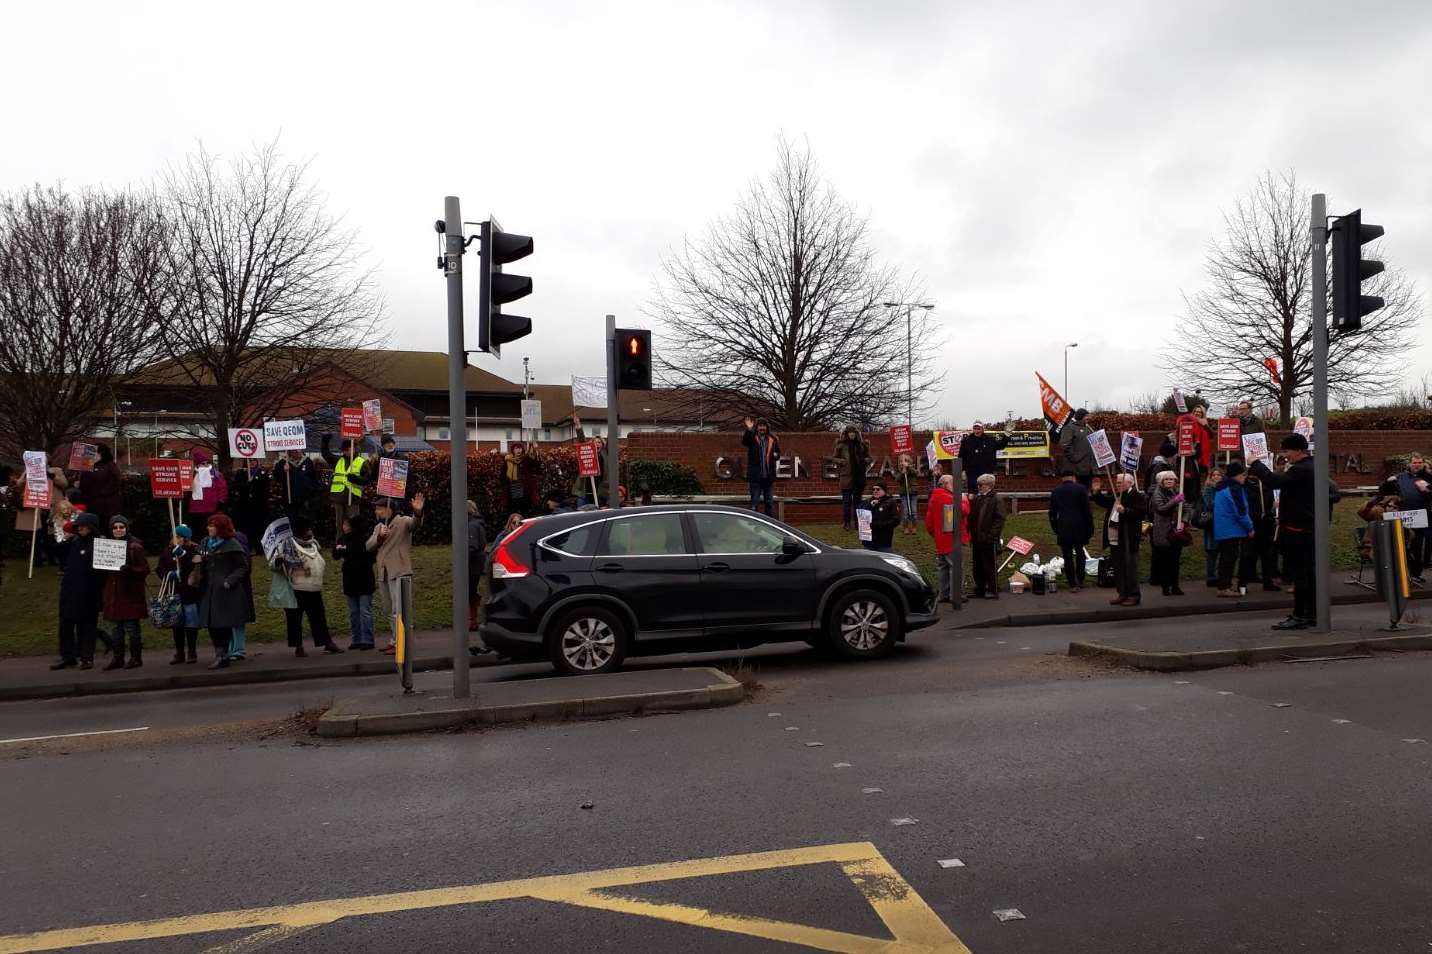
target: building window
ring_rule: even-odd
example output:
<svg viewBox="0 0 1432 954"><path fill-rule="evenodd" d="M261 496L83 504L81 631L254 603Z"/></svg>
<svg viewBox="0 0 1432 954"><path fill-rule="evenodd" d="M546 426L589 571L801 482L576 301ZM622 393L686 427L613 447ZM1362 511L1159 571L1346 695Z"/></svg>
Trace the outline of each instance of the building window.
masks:
<svg viewBox="0 0 1432 954"><path fill-rule="evenodd" d="M513 432L509 429L505 431L505 440L512 440L513 436Z"/></svg>
<svg viewBox="0 0 1432 954"><path fill-rule="evenodd" d="M450 440L450 429L446 427L439 427L437 433L437 439L445 441Z"/></svg>
<svg viewBox="0 0 1432 954"><path fill-rule="evenodd" d="M552 441L552 433L550 428L546 428L543 432L543 440L548 441Z"/></svg>

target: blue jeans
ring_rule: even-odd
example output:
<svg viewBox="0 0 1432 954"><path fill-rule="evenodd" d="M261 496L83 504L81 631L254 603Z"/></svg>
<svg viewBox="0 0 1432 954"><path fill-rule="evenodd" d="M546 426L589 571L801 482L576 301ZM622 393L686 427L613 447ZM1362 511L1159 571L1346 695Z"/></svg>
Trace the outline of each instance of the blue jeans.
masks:
<svg viewBox="0 0 1432 954"><path fill-rule="evenodd" d="M352 646L374 646L374 623L372 609L372 594L351 595L345 594L349 617Z"/></svg>
<svg viewBox="0 0 1432 954"><path fill-rule="evenodd" d="M753 511L758 510L758 504L767 516L774 516L773 497L773 478L768 477L763 479L749 481L750 495L750 506Z"/></svg>
<svg viewBox="0 0 1432 954"><path fill-rule="evenodd" d="M902 502L904 510L904 521L909 524L913 524L917 523L917 493L913 490L908 494L902 495Z"/></svg>
<svg viewBox="0 0 1432 954"><path fill-rule="evenodd" d="M246 655L246 625L237 625L232 627L232 631L228 655L231 657Z"/></svg>

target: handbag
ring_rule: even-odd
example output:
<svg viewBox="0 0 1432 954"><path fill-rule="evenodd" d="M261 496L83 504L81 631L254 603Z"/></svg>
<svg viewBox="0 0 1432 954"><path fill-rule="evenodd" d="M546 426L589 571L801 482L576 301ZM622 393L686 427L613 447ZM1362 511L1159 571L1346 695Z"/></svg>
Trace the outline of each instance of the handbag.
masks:
<svg viewBox="0 0 1432 954"><path fill-rule="evenodd" d="M297 609L297 602L291 581L285 572L274 572L271 577L269 593L269 605L274 608L285 609Z"/></svg>
<svg viewBox="0 0 1432 954"><path fill-rule="evenodd" d="M1171 545L1185 546L1191 544L1192 540L1191 534L1186 526L1175 526L1169 530L1168 538Z"/></svg>
<svg viewBox="0 0 1432 954"><path fill-rule="evenodd" d="M179 623L183 610L182 602L177 592L178 576L177 572L170 572L161 582L158 594L148 602L150 622L158 629L170 629Z"/></svg>

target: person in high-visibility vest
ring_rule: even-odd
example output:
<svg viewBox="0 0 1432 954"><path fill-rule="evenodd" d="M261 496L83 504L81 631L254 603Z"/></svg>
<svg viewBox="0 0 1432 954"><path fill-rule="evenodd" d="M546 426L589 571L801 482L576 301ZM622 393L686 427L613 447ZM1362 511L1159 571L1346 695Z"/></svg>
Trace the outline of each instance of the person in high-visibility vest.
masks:
<svg viewBox="0 0 1432 954"><path fill-rule="evenodd" d="M364 484L368 482L370 468L366 457L359 452L357 440L345 440L342 455L335 455L330 451L331 435L324 435L322 442L323 457L332 468L330 487L330 498L336 535L344 520L356 515Z"/></svg>

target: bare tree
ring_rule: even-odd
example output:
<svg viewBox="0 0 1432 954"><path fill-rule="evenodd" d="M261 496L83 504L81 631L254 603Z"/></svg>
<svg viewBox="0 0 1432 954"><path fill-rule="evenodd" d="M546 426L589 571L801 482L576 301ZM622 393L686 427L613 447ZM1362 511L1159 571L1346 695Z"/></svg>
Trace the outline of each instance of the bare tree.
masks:
<svg viewBox="0 0 1432 954"><path fill-rule="evenodd" d="M0 338L0 452L16 453L24 449L54 451L61 445L85 434L114 399L114 388L155 357L156 331L145 309L163 279L164 227L152 196L137 193L69 192L59 187L37 187L0 198Z"/></svg>
<svg viewBox="0 0 1432 954"><path fill-rule="evenodd" d="M778 430L832 429L852 423L866 428L906 418L912 379L914 406L921 409L933 404L935 380L929 374L935 341L928 310L913 309L908 340L904 309L891 313L883 303L920 301L921 289L901 280L895 269L879 264L869 241L867 218L825 182L813 157L781 141L776 169L763 181L754 182L732 214L713 223L699 242L687 241L680 252L667 259L649 314L664 326L662 382L709 400L714 396L743 413L768 417Z"/></svg>
<svg viewBox="0 0 1432 954"><path fill-rule="evenodd" d="M1275 403L1286 427L1299 398L1312 391L1311 256L1308 228L1309 195L1292 172L1277 175L1267 172L1252 191L1224 216L1225 234L1209 246L1206 265L1208 288L1186 299L1187 312L1161 365L1184 386L1199 385L1224 397ZM1363 287L1370 294L1384 296L1387 306L1364 317L1362 328L1354 334L1335 334L1329 343L1328 387L1335 397L1366 395L1386 389L1402 372L1422 310L1413 284L1401 270L1389 264L1386 271ZM1277 377L1264 363L1267 358L1277 359Z"/></svg>
<svg viewBox="0 0 1432 954"><path fill-rule="evenodd" d="M369 273L362 269L355 235L326 211L322 198L308 181L306 166L282 162L274 142L224 164L203 149L163 176L163 191L172 228L167 267L173 278L167 297L155 303L164 327L163 343L169 359L153 378L156 383L189 384L213 422L215 452L227 460L226 429L274 415L301 393L314 408L343 399L344 395L312 392L322 370L334 364L359 377L365 372L361 350L378 343L381 308Z"/></svg>

